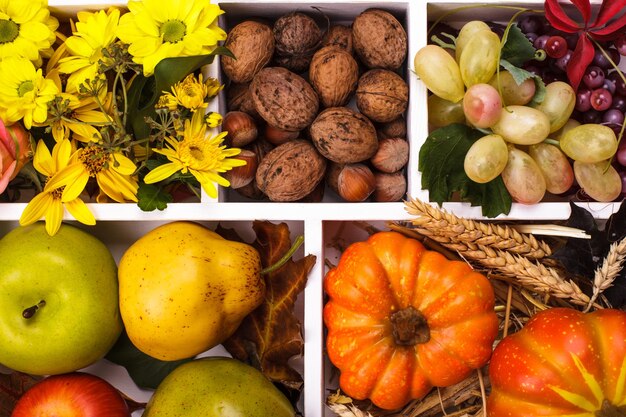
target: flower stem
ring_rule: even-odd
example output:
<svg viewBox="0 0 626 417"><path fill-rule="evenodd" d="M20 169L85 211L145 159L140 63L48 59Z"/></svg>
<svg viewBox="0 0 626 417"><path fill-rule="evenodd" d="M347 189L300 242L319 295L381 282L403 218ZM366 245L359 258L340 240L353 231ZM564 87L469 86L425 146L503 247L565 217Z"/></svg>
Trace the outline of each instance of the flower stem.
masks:
<svg viewBox="0 0 626 417"><path fill-rule="evenodd" d="M265 275L271 273L275 271L284 265L293 255L300 246L301 246L304 241L304 236L300 235L296 239L290 249L274 264L269 266L261 271L260 272L261 275Z"/></svg>

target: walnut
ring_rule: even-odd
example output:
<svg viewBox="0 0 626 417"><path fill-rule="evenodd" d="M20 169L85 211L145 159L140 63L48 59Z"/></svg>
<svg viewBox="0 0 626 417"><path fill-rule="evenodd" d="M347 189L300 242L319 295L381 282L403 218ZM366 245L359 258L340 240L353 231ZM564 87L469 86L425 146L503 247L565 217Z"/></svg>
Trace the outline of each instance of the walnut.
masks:
<svg viewBox="0 0 626 417"><path fill-rule="evenodd" d="M351 54L354 52L352 37L352 30L350 27L336 24L331 26L326 33L323 38L322 43L323 46L331 46L329 45L337 46L345 50Z"/></svg>
<svg viewBox="0 0 626 417"><path fill-rule="evenodd" d="M374 121L379 122L389 122L399 117L406 109L408 105L409 92L407 83L397 74L391 71L383 69L373 69L362 75L358 83L356 95L356 104L359 110L369 118Z"/></svg>
<svg viewBox="0 0 626 417"><path fill-rule="evenodd" d="M312 193L323 177L326 169L326 161L309 141L297 139L278 146L265 155L258 167L256 174L256 184L272 201L294 201L299 200Z"/></svg>
<svg viewBox="0 0 626 417"><path fill-rule="evenodd" d="M238 83L242 83L251 81L257 72L269 63L274 52L274 37L272 33L272 29L267 25L260 22L249 20L241 23L237 25L230 31L224 44L234 55L236 59L225 56L221 57L222 68L227 77L234 82Z"/></svg>
<svg viewBox="0 0 626 417"><path fill-rule="evenodd" d="M303 13L298 12L294 12L282 16L277 19L273 27L273 32L275 41L277 58L276 63L281 66L284 66L290 70L297 73L304 72L308 67L313 54L321 44L322 32L315 20Z"/></svg>
<svg viewBox="0 0 626 417"><path fill-rule="evenodd" d="M228 110L233 111L242 111L254 117L255 119L260 118L253 102L249 87L250 83L231 83L226 90L226 95Z"/></svg>
<svg viewBox="0 0 626 417"><path fill-rule="evenodd" d="M407 35L401 23L392 15L385 11L377 9L368 9L355 18L352 27L354 49L357 55L368 68L383 68L393 70L399 69L406 58L408 45Z"/></svg>
<svg viewBox="0 0 626 417"><path fill-rule="evenodd" d="M327 46L317 51L313 57L309 71L309 78L310 82L318 94L323 107L334 107L343 106L347 104L356 89L358 78L358 64L351 54L341 48L334 46Z"/></svg>
<svg viewBox="0 0 626 417"><path fill-rule="evenodd" d="M314 120L319 108L319 99L311 85L301 77L282 67L268 67L261 70L254 78L250 86L251 95L258 113L268 124L283 130L296 131L304 129Z"/></svg>
<svg viewBox="0 0 626 417"><path fill-rule="evenodd" d="M378 142L375 128L371 121L362 114L346 107L331 107L321 112L310 127L310 134L315 146L322 155L331 161L342 164L359 162L369 159L375 154L378 147Z"/></svg>

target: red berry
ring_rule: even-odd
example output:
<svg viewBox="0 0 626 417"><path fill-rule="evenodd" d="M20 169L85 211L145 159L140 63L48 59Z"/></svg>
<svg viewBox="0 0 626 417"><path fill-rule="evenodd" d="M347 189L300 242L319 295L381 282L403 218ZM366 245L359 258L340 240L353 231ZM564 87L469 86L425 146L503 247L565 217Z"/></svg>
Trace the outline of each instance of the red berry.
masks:
<svg viewBox="0 0 626 417"><path fill-rule="evenodd" d="M567 52L568 48L567 41L563 37L556 35L549 37L544 47L546 53L549 57L557 59L563 57Z"/></svg>

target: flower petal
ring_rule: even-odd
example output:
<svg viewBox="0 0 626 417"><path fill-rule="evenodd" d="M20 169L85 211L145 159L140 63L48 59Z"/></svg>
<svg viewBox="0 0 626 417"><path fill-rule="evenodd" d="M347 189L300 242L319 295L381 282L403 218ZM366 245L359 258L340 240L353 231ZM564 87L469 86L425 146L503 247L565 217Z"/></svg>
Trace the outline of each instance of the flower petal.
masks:
<svg viewBox="0 0 626 417"><path fill-rule="evenodd" d="M624 0L604 0L601 5L597 16L595 20L591 26L593 28L598 28L604 26L609 20L613 18L621 12L623 12L625 8ZM620 20L624 21L626 14L621 14L623 15L616 20ZM621 26L625 25L623 22Z"/></svg>
<svg viewBox="0 0 626 417"><path fill-rule="evenodd" d="M127 201L137 201L137 193L138 185L136 181L129 177L120 175L111 170L104 170L96 175L98 184L101 190L111 198L120 203L123 203Z"/></svg>
<svg viewBox="0 0 626 417"><path fill-rule="evenodd" d="M6 172L3 173L1 169L0 172L0 194L2 194L6 189L8 185L14 171L17 165L17 161L14 160L7 168Z"/></svg>
<svg viewBox="0 0 626 417"><path fill-rule="evenodd" d="M626 12L618 18L613 21L604 27L599 29L594 29L590 31L590 35L595 39L601 41L608 41L613 40L620 36L623 32L624 27L626 27Z"/></svg>
<svg viewBox="0 0 626 417"><path fill-rule="evenodd" d="M183 167L177 163L166 163L155 168L150 171L144 178L144 182L147 184L155 183L164 180L174 174L178 172Z"/></svg>
<svg viewBox="0 0 626 417"><path fill-rule="evenodd" d="M545 0L545 14L547 19L553 27L568 33L574 33L579 30L579 26L567 15L558 1L559 0Z"/></svg>
<svg viewBox="0 0 626 417"><path fill-rule="evenodd" d="M129 176L135 173L137 169L135 165L132 160L120 153L116 153L111 155L110 164L111 169L123 175Z"/></svg>
<svg viewBox="0 0 626 417"><path fill-rule="evenodd" d="M40 193L33 197L24 210L19 220L19 224L23 226L29 225L34 223L40 219L45 215L48 208L52 203L54 199L52 195L45 191Z"/></svg>
<svg viewBox="0 0 626 417"><path fill-rule="evenodd" d="M574 91L577 91L578 87L587 67L590 65L593 60L595 52L595 49L592 43L587 37L586 33L580 33L575 49L567 66L567 76Z"/></svg>
<svg viewBox="0 0 626 417"><path fill-rule="evenodd" d="M78 221L83 224L90 225L96 225L96 220L93 214L86 205L81 199L77 198L77 199L66 202L65 206L70 214Z"/></svg>
<svg viewBox="0 0 626 417"><path fill-rule="evenodd" d="M63 205L60 200L53 198L51 203L48 208L45 219L45 226L46 230L50 236L54 236L58 231L60 229L63 217L64 211Z"/></svg>
<svg viewBox="0 0 626 417"><path fill-rule="evenodd" d="M41 173L49 177L53 175L56 171L56 166L55 162L52 157L50 152L42 139L38 141L33 161L33 164L36 170Z"/></svg>

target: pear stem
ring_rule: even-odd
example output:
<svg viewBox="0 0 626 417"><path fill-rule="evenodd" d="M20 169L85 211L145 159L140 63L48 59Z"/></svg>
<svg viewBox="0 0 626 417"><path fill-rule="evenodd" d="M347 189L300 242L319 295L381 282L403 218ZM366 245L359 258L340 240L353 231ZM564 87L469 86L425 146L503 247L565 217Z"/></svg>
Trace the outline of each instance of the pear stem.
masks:
<svg viewBox="0 0 626 417"><path fill-rule="evenodd" d="M271 273L275 271L284 265L292 256L298 249L304 241L304 237L301 235L296 238L296 239L289 250L274 264L267 267L260 271L260 275L265 275Z"/></svg>
<svg viewBox="0 0 626 417"><path fill-rule="evenodd" d="M46 305L45 300L41 300L39 303L23 310L22 314L23 318L28 319L32 318L35 314L39 308L40 308Z"/></svg>

